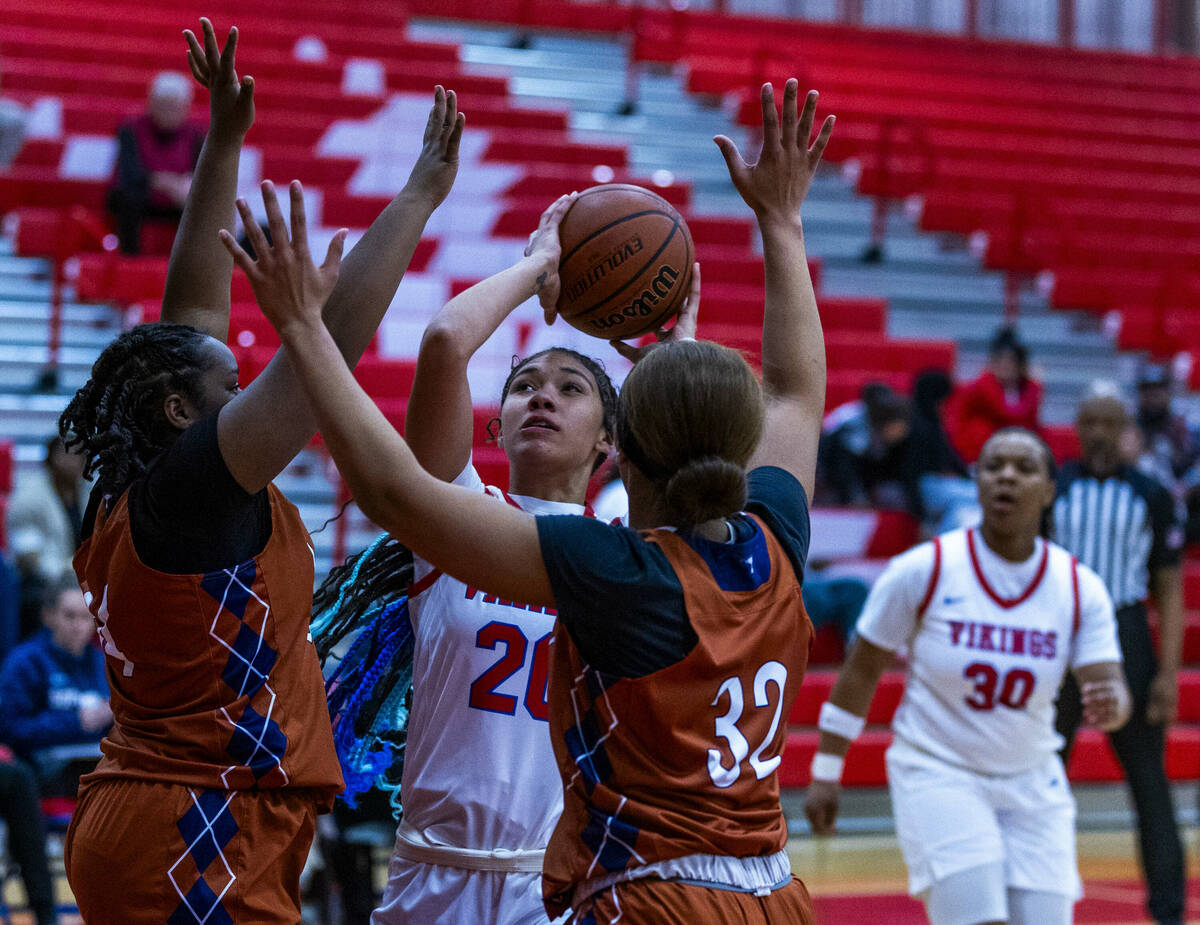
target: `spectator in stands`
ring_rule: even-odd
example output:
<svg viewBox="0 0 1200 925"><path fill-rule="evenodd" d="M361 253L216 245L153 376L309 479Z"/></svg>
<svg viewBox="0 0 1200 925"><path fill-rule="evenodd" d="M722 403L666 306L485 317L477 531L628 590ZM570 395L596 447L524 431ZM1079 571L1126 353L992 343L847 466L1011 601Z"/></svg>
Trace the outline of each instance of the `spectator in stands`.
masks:
<svg viewBox="0 0 1200 925"><path fill-rule="evenodd" d="M952 429L958 449L967 462L974 462L987 439L1002 427L1019 426L1040 434L1040 409L1043 391L1042 384L1029 375L1028 350L1011 327L1004 327L995 334L990 344L987 367L980 377L965 387L954 403L957 425Z"/></svg>
<svg viewBox="0 0 1200 925"><path fill-rule="evenodd" d="M20 581L18 574L6 553L0 548L0 660L17 644L19 637Z"/></svg>
<svg viewBox="0 0 1200 925"><path fill-rule="evenodd" d="M37 925L53 925L58 922L52 879L47 858L45 825L41 810L36 776L28 766L16 759L8 749L0 746L0 817L8 827L7 846L9 856L19 868L28 903Z"/></svg>
<svg viewBox="0 0 1200 925"><path fill-rule="evenodd" d="M15 648L0 666L0 707L5 741L23 758L35 766L48 791L74 797L74 783L63 774L78 759L99 759L99 742L112 723L103 654L93 643L95 632L93 619L73 574L65 574L53 585L43 610L43 631Z"/></svg>
<svg viewBox="0 0 1200 925"><path fill-rule="evenodd" d="M1125 772L1137 812L1141 859L1148 887L1148 910L1159 925L1177 925L1183 920L1185 888L1184 856L1164 766L1165 731L1176 718L1177 678L1183 639L1183 599L1180 557L1185 536L1169 491L1122 461L1120 441L1130 417L1116 385L1098 382L1080 406L1076 423L1083 460L1066 464L1060 474L1054 516L1056 540L1101 576L1113 600L1126 677L1134 701L1130 722L1108 736ZM1082 711L1078 685L1068 676L1059 697L1056 727L1065 740L1064 757L1068 754ZM1159 650L1156 658L1144 601L1153 591L1161 624Z"/></svg>
<svg viewBox="0 0 1200 925"><path fill-rule="evenodd" d="M819 450L819 464L823 491L832 503L847 506L910 507L909 501L917 498L915 483L908 492L902 484L905 447L912 426L908 402L886 385L872 383L864 387L857 405L842 406L827 416Z"/></svg>
<svg viewBox="0 0 1200 925"><path fill-rule="evenodd" d="M118 156L108 197L108 208L115 220L121 249L126 254L140 254L142 224L147 217L179 222L205 135L205 128L189 120L193 92L191 82L186 76L173 72L162 72L155 77L150 87L146 112L122 125L118 132Z"/></svg>
<svg viewBox="0 0 1200 925"><path fill-rule="evenodd" d="M1138 380L1137 429L1141 437L1142 451L1138 462L1139 468L1154 474L1186 509L1187 537L1189 541L1200 539L1200 436L1183 415L1172 409L1173 382L1169 368L1160 364L1148 364L1142 370Z"/></svg>
<svg viewBox="0 0 1200 925"><path fill-rule="evenodd" d="M43 466L19 473L9 504L6 520L6 530L21 584L20 637L25 638L37 630L41 619L42 596L46 587L55 583L62 574L72 574L72 560L79 542L83 511L89 486L82 478L83 458L67 450L57 435L46 441Z"/></svg>
<svg viewBox="0 0 1200 925"><path fill-rule="evenodd" d="M980 515L975 484L970 478L968 468L952 444L942 421L943 407L953 391L953 385L949 374L943 370L926 370L917 377L913 391L912 435L909 441L910 465L917 473L918 486L925 517L933 533L940 533L977 523Z"/></svg>

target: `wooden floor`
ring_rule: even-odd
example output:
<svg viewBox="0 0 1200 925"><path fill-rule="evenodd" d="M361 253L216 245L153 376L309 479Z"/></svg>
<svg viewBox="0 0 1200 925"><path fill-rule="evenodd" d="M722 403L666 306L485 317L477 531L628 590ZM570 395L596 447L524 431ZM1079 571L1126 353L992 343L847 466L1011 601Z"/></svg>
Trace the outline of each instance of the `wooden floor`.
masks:
<svg viewBox="0 0 1200 925"><path fill-rule="evenodd" d="M814 898L820 925L923 925L926 921L921 904L908 897L906 871L894 836L839 836L830 839L793 839L788 847L794 873L804 881ZM1075 921L1080 925L1142 925L1150 922L1143 911L1144 897L1135 859L1135 843L1131 831L1082 833L1078 840L1080 870L1085 882L1085 897L1076 907ZM1185 832L1189 862L1189 923L1200 925L1200 828ZM22 911L23 893L16 878L5 883L4 898L12 910L10 925L31 925L33 919ZM60 904L69 908L71 899L58 861L57 881ZM81 921L77 915L62 915L60 925L78 925Z"/></svg>
<svg viewBox="0 0 1200 925"><path fill-rule="evenodd" d="M805 882L814 898L820 925L919 925L926 922L922 905L907 896L907 872L893 836L839 836L825 839L793 839L788 846L794 873ZM1083 832L1078 839L1080 872L1085 882L1085 898L1076 906L1075 921L1081 925L1140 925L1152 921L1144 913L1144 895L1137 868L1135 840L1132 832ZM1185 833L1189 864L1189 923L1200 923L1200 830L1193 829Z"/></svg>

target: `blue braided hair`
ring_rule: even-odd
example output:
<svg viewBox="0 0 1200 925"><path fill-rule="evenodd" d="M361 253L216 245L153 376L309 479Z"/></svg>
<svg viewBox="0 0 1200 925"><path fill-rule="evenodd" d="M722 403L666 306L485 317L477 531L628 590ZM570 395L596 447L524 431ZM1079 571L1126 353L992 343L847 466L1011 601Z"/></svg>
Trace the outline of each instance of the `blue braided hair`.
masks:
<svg viewBox="0 0 1200 925"><path fill-rule="evenodd" d="M386 534L332 570L314 596L311 632L324 673L335 744L346 785L342 798L352 809L367 792L377 789L386 795L398 820L400 812L400 786L411 697L414 636L409 616L407 593L414 574L411 551Z"/></svg>

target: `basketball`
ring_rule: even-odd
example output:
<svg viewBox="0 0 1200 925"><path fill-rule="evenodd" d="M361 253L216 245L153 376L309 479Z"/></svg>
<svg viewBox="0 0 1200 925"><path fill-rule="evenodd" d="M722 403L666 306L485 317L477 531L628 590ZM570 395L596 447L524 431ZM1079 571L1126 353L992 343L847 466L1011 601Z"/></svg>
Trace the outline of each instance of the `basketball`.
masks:
<svg viewBox="0 0 1200 925"><path fill-rule="evenodd" d="M561 287L557 308L560 316L578 330L606 340L627 340L662 327L681 310L690 290L694 252L691 235L681 216L665 199L646 189L630 184L605 184L582 191L559 225L562 254L559 270Z"/></svg>

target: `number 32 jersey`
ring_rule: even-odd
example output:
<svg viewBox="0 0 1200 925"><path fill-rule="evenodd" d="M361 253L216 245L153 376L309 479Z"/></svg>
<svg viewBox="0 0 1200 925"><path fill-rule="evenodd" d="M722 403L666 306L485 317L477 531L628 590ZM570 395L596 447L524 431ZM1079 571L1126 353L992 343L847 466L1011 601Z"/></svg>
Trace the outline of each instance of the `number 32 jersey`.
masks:
<svg viewBox="0 0 1200 925"><path fill-rule="evenodd" d="M540 849L545 847L562 808L562 789L548 731L546 693L549 646L556 618L554 611L498 599L434 569L418 558L409 607L415 634L414 687L401 792L405 819L438 843L473 849ZM507 495L484 484L470 465L454 483L494 495L498 504L511 503L534 514L584 514L584 506Z"/></svg>
<svg viewBox="0 0 1200 925"><path fill-rule="evenodd" d="M871 643L890 650L908 649L908 670L903 698L892 723L896 737L950 764L987 774L1009 775L1032 769L1063 744L1054 727L1054 702L1066 670L1090 664L1121 661L1112 604L1100 578L1061 547L1038 538L1032 558L1022 563L1007 562L989 549L977 529L949 532L892 560L871 591L858 624L858 634Z"/></svg>

